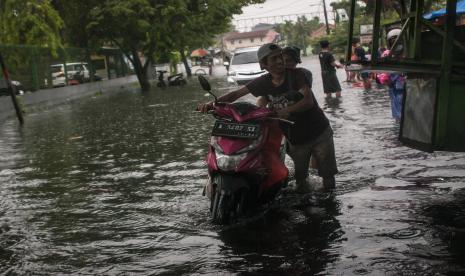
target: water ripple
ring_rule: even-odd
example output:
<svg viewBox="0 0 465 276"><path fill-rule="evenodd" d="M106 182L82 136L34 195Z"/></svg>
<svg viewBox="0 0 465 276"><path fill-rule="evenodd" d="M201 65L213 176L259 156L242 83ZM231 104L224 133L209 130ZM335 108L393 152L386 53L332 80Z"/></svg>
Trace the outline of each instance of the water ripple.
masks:
<svg viewBox="0 0 465 276"><path fill-rule="evenodd" d="M206 156L213 117L191 113L199 102L209 99L196 83L192 82L181 89L172 87L147 93L121 92L72 103L27 116L27 124L19 130L15 120L0 122L0 273L19 275L37 274L42 275L301 275L460 275L465 269L461 258L465 255L465 200L465 157L463 153L424 153L404 147L397 139L399 127L391 117L388 93L384 90L364 92L345 83L342 99L324 99L317 59L304 58L304 64L314 72L314 91L333 127L338 168L337 187L333 194L320 192L322 184L315 170L311 170L312 193L305 195L294 193L293 163L288 157L285 164L291 168L291 180L274 203L229 226L215 226L209 220L209 200L201 194L207 175ZM226 92L224 79L213 80L212 87L219 93Z"/></svg>

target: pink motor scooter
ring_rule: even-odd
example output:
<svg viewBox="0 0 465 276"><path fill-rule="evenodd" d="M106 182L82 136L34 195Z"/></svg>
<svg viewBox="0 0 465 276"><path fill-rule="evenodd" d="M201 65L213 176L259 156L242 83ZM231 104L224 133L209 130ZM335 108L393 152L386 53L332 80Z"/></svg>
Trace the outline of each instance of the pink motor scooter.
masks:
<svg viewBox="0 0 465 276"><path fill-rule="evenodd" d="M215 97L215 104L210 112L216 119L212 132L207 159L209 178L203 193L211 199L210 210L213 222L220 224L227 224L236 220L258 206L273 199L277 193L287 182L288 170L284 164L285 146L285 140L279 125L279 121L293 122L272 117L276 114L266 108L261 108L248 102L225 103L217 102L217 98L211 91L210 83L202 76L198 76L203 89Z"/></svg>

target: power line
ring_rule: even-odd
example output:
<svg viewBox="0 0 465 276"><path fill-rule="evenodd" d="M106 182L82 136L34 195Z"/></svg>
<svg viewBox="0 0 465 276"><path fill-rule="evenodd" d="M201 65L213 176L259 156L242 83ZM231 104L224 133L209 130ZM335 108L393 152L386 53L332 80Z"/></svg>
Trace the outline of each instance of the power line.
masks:
<svg viewBox="0 0 465 276"><path fill-rule="evenodd" d="M270 18L281 17L298 16L311 15L318 14L321 12L311 12L307 13L303 13L289 14L282 15L266 16L254 17L239 19L235 19L232 21L245 21L250 20L263 19Z"/></svg>
<svg viewBox="0 0 465 276"><path fill-rule="evenodd" d="M290 21L297 20L298 17L304 16L310 19L316 16L320 17L319 16L320 14L316 12L306 13L291 14L272 16L264 16L244 19L240 19L234 20L234 24L237 30L247 30L251 28L260 23L273 24L278 24L283 23L286 21Z"/></svg>
<svg viewBox="0 0 465 276"><path fill-rule="evenodd" d="M327 21L330 20L334 21L334 14L330 13L328 19L325 18L326 16L325 9L323 6L323 1L321 0L312 1L312 4L307 4L306 3L301 0L297 0L290 3L285 6L281 6L264 12L259 15L254 17L240 18L233 19L233 23L236 29L240 31L248 31L256 25L261 23L268 24L280 24L286 21L297 21L297 17L304 16L310 19L317 17L328 25ZM282 15L265 15L273 12L277 10L284 10L288 7L292 6L294 9L302 4L306 4L301 10L309 10L305 7L314 7L312 12L294 13L290 13Z"/></svg>
<svg viewBox="0 0 465 276"><path fill-rule="evenodd" d="M261 14L264 14L268 13L278 10L280 10L286 7L296 4L298 2L305 1L307 0L297 0L295 1L294 1L283 6L269 10L266 11Z"/></svg>
<svg viewBox="0 0 465 276"><path fill-rule="evenodd" d="M292 2L280 7L274 8L270 10L267 10L261 13L261 15L272 13L272 12L284 9L296 4L296 3L301 2L301 4L305 4L308 0L297 0L293 2ZM304 6L306 7L313 7L321 5L321 3L317 3L319 4L310 4ZM248 18L240 18L237 20L246 19L250 19L255 18L257 17L250 17ZM281 15L276 15L279 16Z"/></svg>

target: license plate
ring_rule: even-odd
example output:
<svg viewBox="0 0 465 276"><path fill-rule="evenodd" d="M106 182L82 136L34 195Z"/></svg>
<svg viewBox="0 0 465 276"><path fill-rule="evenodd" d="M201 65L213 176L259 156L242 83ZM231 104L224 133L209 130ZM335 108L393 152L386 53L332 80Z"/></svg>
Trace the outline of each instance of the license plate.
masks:
<svg viewBox="0 0 465 276"><path fill-rule="evenodd" d="M224 136L242 138L248 138L253 139L258 137L260 132L260 128L258 124L247 124L230 122L220 121L216 121L212 132L212 136Z"/></svg>

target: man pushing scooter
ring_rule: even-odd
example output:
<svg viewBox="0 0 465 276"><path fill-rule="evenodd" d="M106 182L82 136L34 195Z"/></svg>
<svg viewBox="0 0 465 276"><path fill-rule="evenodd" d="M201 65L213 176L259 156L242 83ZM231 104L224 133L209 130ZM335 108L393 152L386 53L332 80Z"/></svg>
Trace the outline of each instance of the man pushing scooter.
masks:
<svg viewBox="0 0 465 276"><path fill-rule="evenodd" d="M268 74L263 75L245 85L244 87L226 94L218 98L218 102L232 102L250 93L256 97L263 96L268 100L270 108L274 110L280 118L288 119L295 122L295 125L281 124L289 145L289 154L294 161L297 190L308 191L308 185L307 179L310 159L312 154L318 165L318 173L323 179L323 184L326 189L331 189L335 187L335 180L334 175L338 172L336 164L333 139L333 133L328 120L316 101L305 73L302 68L286 68L281 47L271 42L260 47L257 53L261 68L267 70ZM214 101L198 105L198 110L205 113L214 106Z"/></svg>

